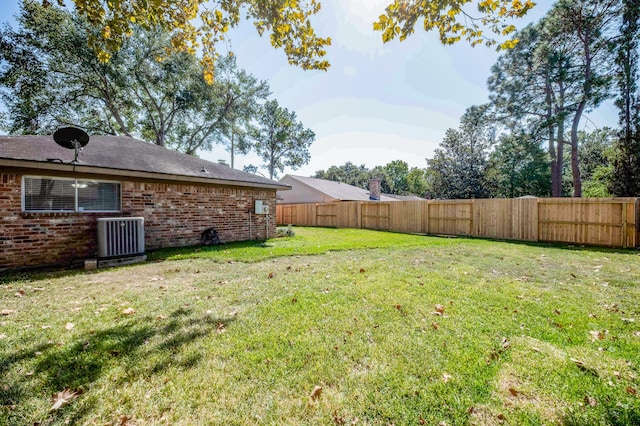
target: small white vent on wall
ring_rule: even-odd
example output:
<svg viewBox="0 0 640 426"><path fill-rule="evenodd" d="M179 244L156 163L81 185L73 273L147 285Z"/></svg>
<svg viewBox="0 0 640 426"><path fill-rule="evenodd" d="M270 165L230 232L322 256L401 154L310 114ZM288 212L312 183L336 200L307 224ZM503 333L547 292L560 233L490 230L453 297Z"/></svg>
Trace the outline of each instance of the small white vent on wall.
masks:
<svg viewBox="0 0 640 426"><path fill-rule="evenodd" d="M128 217L124 218L97 218L98 232L98 257L103 258L138 255L143 254L145 250L144 243L144 218L140 217Z"/></svg>

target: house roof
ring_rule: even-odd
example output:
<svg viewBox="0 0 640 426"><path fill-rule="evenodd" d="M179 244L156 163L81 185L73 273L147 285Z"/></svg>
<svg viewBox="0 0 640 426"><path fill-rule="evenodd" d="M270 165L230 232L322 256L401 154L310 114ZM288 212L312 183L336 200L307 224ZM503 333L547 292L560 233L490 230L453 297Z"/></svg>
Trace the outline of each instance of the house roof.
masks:
<svg viewBox="0 0 640 426"><path fill-rule="evenodd" d="M414 195L406 195L388 194L384 194L382 195L387 196L399 201L424 201L425 199L421 197Z"/></svg>
<svg viewBox="0 0 640 426"><path fill-rule="evenodd" d="M130 137L92 135L90 141L80 152L77 164L73 166L74 151L61 147L55 143L52 136L33 135L35 136L0 136L0 166L79 172L119 176L220 184L224 185L257 187L282 190L289 189L288 186L263 177L233 169L227 166L168 149Z"/></svg>
<svg viewBox="0 0 640 426"><path fill-rule="evenodd" d="M285 181L287 177L300 182L305 185L318 191L336 200L345 201L370 201L370 191L351 185L344 183L322 179L291 175L285 175L280 181ZM380 201L396 201L395 199L382 194Z"/></svg>

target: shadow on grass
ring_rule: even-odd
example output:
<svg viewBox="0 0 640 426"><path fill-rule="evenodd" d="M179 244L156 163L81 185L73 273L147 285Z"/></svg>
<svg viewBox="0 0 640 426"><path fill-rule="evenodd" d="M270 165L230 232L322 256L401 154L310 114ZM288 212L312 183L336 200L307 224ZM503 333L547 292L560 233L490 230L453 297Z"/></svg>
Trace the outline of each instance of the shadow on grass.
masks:
<svg viewBox="0 0 640 426"><path fill-rule="evenodd" d="M198 366L203 355L183 350L187 345L200 339L216 335L219 330L233 322L235 317L218 318L207 315L197 317L192 311L181 308L172 313L168 318L154 318L149 316L123 319L122 323L104 329L89 331L74 337L72 341L63 345L52 342L9 351L0 360L0 376L19 378L0 388L0 405L5 412L7 424L24 424L36 406L40 408L41 417L37 421L49 424L60 420L63 416L74 424L84 423L83 419L91 413L96 397L86 398L83 404L72 404L50 413L42 410L42 398L46 399L45 405L50 403L50 396L66 389L88 394L92 391L92 386L101 379L113 375L113 388L141 378L148 378L165 373L167 368L190 369ZM20 371L26 362L30 371Z"/></svg>
<svg viewBox="0 0 640 426"><path fill-rule="evenodd" d="M250 240L246 241L226 243L216 246L192 246L157 249L147 253L147 257L148 261L163 261L172 258L187 258L200 257L214 259L217 253L224 252L232 253L236 250L252 248L267 248L271 247L267 241ZM233 256L226 255L225 260Z"/></svg>

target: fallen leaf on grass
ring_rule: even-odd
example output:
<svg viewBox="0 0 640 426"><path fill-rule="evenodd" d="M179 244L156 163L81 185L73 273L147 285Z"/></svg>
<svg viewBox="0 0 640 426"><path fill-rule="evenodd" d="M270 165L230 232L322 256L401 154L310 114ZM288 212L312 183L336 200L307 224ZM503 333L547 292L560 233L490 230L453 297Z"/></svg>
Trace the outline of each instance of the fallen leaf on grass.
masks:
<svg viewBox="0 0 640 426"><path fill-rule="evenodd" d="M454 377L452 376L445 372L445 374L444 372L442 378L444 382L445 383L446 383L452 379Z"/></svg>
<svg viewBox="0 0 640 426"><path fill-rule="evenodd" d="M320 386L315 386L309 397L309 402L312 403L316 400L319 399L322 393L323 388Z"/></svg>
<svg viewBox="0 0 640 426"><path fill-rule="evenodd" d="M365 271L365 269L361 268L360 268L359 272L362 273L366 272Z"/></svg>
<svg viewBox="0 0 640 426"><path fill-rule="evenodd" d="M9 309L8 309L4 309L0 311L0 315L5 316L7 316L15 313L17 311Z"/></svg>
<svg viewBox="0 0 640 426"><path fill-rule="evenodd" d="M626 323L630 323L635 322L635 318L621 318L621 322L622 321Z"/></svg>
<svg viewBox="0 0 640 426"><path fill-rule="evenodd" d="M513 388L509 388L508 390L511 395L515 397L517 397L520 393L519 391Z"/></svg>
<svg viewBox="0 0 640 426"><path fill-rule="evenodd" d="M444 313L444 306L439 304L437 304L433 307L435 308L435 312L439 313L441 315L445 314Z"/></svg>
<svg viewBox="0 0 640 426"><path fill-rule="evenodd" d="M582 361L577 359L571 358L570 361L574 362L577 366L582 367L586 366L584 365L586 364Z"/></svg>
<svg viewBox="0 0 640 426"><path fill-rule="evenodd" d="M626 389L626 391L629 395L633 395L634 397L638 393L636 389L631 387L632 386L628 386Z"/></svg>
<svg viewBox="0 0 640 426"><path fill-rule="evenodd" d="M168 318L167 316L163 315L160 315L156 316L156 319L159 320L164 320Z"/></svg>
<svg viewBox="0 0 640 426"><path fill-rule="evenodd" d="M592 407L594 407L598 404L597 403L596 399L592 397L587 395L586 397L585 395L585 403Z"/></svg>
<svg viewBox="0 0 640 426"><path fill-rule="evenodd" d="M432 322L431 325L432 328L436 330L438 330L440 326L435 322Z"/></svg>
<svg viewBox="0 0 640 426"><path fill-rule="evenodd" d="M640 339L640 331L637 331L632 334L636 337L639 337Z"/></svg>
<svg viewBox="0 0 640 426"><path fill-rule="evenodd" d="M52 399L54 404L50 409L50 411L54 411L59 409L63 406L69 403L75 399L79 395L79 391L73 391L67 388L64 389L64 390L54 395Z"/></svg>
<svg viewBox="0 0 640 426"><path fill-rule="evenodd" d="M506 337L503 337L501 341L501 345L503 350L505 350L509 348L510 347L510 343Z"/></svg>
<svg viewBox="0 0 640 426"><path fill-rule="evenodd" d="M7 338L7 335L5 334L0 334L0 340L3 339Z"/></svg>
<svg viewBox="0 0 640 426"><path fill-rule="evenodd" d="M21 289L17 291L14 295L17 297L23 297L25 295L25 291Z"/></svg>
<svg viewBox="0 0 640 426"><path fill-rule="evenodd" d="M274 278L276 274L274 273L276 272L271 272L268 274L268 278L270 279Z"/></svg>
<svg viewBox="0 0 640 426"><path fill-rule="evenodd" d="M122 312L123 315L131 315L136 313L136 310L130 307L125 309Z"/></svg>
<svg viewBox="0 0 640 426"><path fill-rule="evenodd" d="M69 331L73 329L75 326L76 325L70 322L65 325L65 329Z"/></svg>
<svg viewBox="0 0 640 426"><path fill-rule="evenodd" d="M216 331L218 334L221 334L225 332L225 325L222 323L218 324Z"/></svg>
<svg viewBox="0 0 640 426"><path fill-rule="evenodd" d="M593 342L597 340L603 340L605 339L605 335L602 332L598 331L590 331L591 339L592 343Z"/></svg>

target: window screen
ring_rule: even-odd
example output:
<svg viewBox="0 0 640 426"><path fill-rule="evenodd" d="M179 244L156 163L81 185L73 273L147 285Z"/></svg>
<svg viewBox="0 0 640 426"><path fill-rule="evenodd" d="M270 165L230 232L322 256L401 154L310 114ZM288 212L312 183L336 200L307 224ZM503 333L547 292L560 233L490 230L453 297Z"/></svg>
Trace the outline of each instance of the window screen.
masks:
<svg viewBox="0 0 640 426"><path fill-rule="evenodd" d="M73 186L74 180L51 178L36 178L30 177L24 179L24 209L27 211L75 211L75 190Z"/></svg>
<svg viewBox="0 0 640 426"><path fill-rule="evenodd" d="M79 211L120 211L120 183L106 182L77 180L78 208Z"/></svg>
<svg viewBox="0 0 640 426"><path fill-rule="evenodd" d="M60 178L40 177L24 177L23 181L24 203L24 211L76 211L76 206L78 211L120 211L120 182L106 182L91 180L80 180Z"/></svg>

